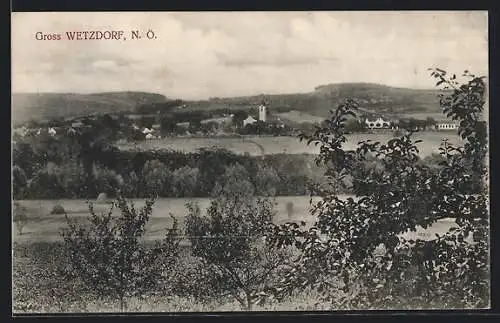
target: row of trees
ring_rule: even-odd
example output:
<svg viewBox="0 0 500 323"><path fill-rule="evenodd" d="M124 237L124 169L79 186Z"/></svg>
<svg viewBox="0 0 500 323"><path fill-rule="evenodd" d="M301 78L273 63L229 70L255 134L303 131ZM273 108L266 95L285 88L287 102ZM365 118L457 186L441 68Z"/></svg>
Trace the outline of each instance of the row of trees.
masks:
<svg viewBox="0 0 500 323"><path fill-rule="evenodd" d="M110 153L100 159L98 155L93 155L94 161L89 165L91 169L86 169L84 161L76 157L69 160L62 158L52 158L48 161L37 163L38 159L28 147L24 146L22 151L15 154L13 170L13 190L15 199L63 198L94 198L101 192L112 194L118 189L126 197L147 197L153 190L163 197L206 197L211 195L217 183L221 181L223 173L228 169L236 169L253 186L257 195L303 195L308 193L310 183L321 184L320 168L314 164L314 157L309 155L273 155L258 157L236 155L225 150L206 149L194 154L188 154L172 152L151 152L134 154L130 152ZM32 153L32 159L20 158Z"/></svg>
<svg viewBox="0 0 500 323"><path fill-rule="evenodd" d="M487 197L487 130L479 120L484 104L485 85L483 78L465 73L470 79L466 84L459 84L454 76L448 77L443 70L432 70L432 75L452 89L452 94L442 96L440 101L445 114L460 122L459 135L466 141L465 148L452 147L445 141L440 150L439 168L421 162L411 132L382 143L368 141L360 143L355 151L344 151L345 134L344 125L345 117L356 113L357 103L349 99L334 112L326 127L318 129L312 136L303 136L310 143L317 142L322 149L317 161L327 166L325 175L328 180L340 182L354 191L357 198L340 199L335 190L324 189L321 194L322 199L313 205L312 212L317 220L308 228L303 228L304 223L273 224L273 209L270 200L255 198L251 183L242 178L242 170L235 167L225 170L208 209L204 214L196 205L188 205L188 214L183 232L190 241L190 253L200 266L197 274L184 280L183 290L199 291L205 279L212 283L208 293L195 295L203 297L230 295L240 303L243 309L250 310L253 304L264 301L270 302L293 296L307 288L315 290L330 309L364 309L383 308L404 309L427 308L483 308L489 305L489 249ZM136 212L121 198L117 198L122 217L114 223L109 215L97 215L91 210L93 226L88 230L72 222L64 235L69 257L73 265L69 272L81 278L102 296L110 296L120 300L123 308L127 295L145 290L154 282L175 283L174 275L158 276L168 271L158 269L178 261L176 224L170 229L162 245L143 252L138 238L142 235L153 204L151 199L140 212ZM402 238L399 234L420 226L427 227L448 216L455 219L456 227L430 241L413 241ZM380 160L380 164L360 170L358 166L373 158ZM483 180L478 184L475 177Z"/></svg>

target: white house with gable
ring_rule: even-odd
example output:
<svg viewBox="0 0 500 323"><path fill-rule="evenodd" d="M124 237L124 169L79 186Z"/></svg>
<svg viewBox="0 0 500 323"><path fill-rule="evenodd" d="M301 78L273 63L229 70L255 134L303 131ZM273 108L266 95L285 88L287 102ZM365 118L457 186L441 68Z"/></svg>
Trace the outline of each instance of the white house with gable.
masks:
<svg viewBox="0 0 500 323"><path fill-rule="evenodd" d="M246 126L248 124L252 124L256 122L257 122L257 120L251 116L248 116L247 118L243 120L243 126Z"/></svg>

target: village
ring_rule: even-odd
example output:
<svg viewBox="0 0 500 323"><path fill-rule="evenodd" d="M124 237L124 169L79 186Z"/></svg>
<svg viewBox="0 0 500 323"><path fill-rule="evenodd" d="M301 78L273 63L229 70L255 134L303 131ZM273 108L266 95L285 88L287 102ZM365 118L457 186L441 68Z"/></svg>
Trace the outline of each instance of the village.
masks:
<svg viewBox="0 0 500 323"><path fill-rule="evenodd" d="M118 114L96 114L80 117L73 117L33 122L13 128L14 139L41 135L43 133L53 137L63 135L71 136L85 129L91 129L94 124L102 122L107 126L117 128L119 133L119 140L142 140L161 139L167 137L210 137L244 135L254 135L295 136L302 131L312 130L319 122L306 121L302 122L294 122L281 117L279 113L274 113L272 107L268 107L264 101L250 109L231 111L234 113L223 113L208 115L208 118L203 119L203 112L199 116L197 111L183 112L187 107L183 105L178 107L179 113L167 117L161 113L151 114L124 113ZM388 132L403 129L411 129L417 131L455 131L459 128L457 123L446 119L436 120L430 117L423 120L410 117L399 118L372 113L365 113L356 119L348 120L346 124L346 132L353 133ZM182 114L187 115L187 121L185 116L178 118Z"/></svg>

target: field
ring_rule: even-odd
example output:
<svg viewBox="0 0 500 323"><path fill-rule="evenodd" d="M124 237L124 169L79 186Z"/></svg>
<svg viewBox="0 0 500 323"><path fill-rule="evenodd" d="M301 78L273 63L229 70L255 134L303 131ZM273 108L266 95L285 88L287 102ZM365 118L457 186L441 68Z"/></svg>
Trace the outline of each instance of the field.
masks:
<svg viewBox="0 0 500 323"><path fill-rule="evenodd" d="M308 113L295 110L290 111L282 113L278 113L277 116L279 117L283 120L288 120L292 122L299 123L305 122L312 123L319 123L325 120L325 118L309 114Z"/></svg>
<svg viewBox="0 0 500 323"><path fill-rule="evenodd" d="M123 150L149 150L164 149L181 151L186 152L193 152L201 148L216 147L226 149L238 154L243 154L247 153L253 156L284 153L289 154L319 154L319 147L312 145L308 145L295 137L249 136L244 137L230 138L221 137L219 138L171 138L155 139L133 143L131 142L116 145ZM460 144L461 141L455 132L424 132L416 134L414 138L424 140L416 146L419 146L421 156L427 156L434 152L437 152L443 138L448 139L451 144ZM363 134L353 134L347 135L347 141L345 144L345 149L350 150L355 149L359 141L369 140L376 141L385 142L393 137L391 133L385 133Z"/></svg>
<svg viewBox="0 0 500 323"><path fill-rule="evenodd" d="M58 215L50 214L52 207L58 203L64 207L69 217L80 221L89 216L86 200L26 200L18 202L27 208L29 220L28 224L24 227L22 235L18 235L16 230L13 230L13 239L16 243L25 244L36 242L55 242L61 240L60 232L66 225L64 215ZM145 240L153 240L163 237L165 228L172 224L171 214L178 220L180 225L183 226L183 221L187 213L185 204L189 202L196 202L203 211L209 204L209 198L161 198L156 201L151 218L147 226ZM275 217L275 223L283 223L289 221L297 222L303 221L311 225L315 218L310 214L310 198L306 196L280 196L275 199L276 204L275 209L277 213ZM452 219L443 219L427 230L419 229L415 232L407 233L406 238L433 239L435 233L442 234L455 223ZM294 214L289 218L285 207L287 202L294 202ZM110 204L94 204L94 209L99 212L108 211ZM144 200L133 200L137 208L143 205Z"/></svg>

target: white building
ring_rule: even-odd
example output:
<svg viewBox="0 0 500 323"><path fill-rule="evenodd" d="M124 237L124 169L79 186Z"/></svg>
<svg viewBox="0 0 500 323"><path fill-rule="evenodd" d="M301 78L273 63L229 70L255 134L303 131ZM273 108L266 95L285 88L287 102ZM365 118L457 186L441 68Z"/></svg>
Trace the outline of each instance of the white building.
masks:
<svg viewBox="0 0 500 323"><path fill-rule="evenodd" d="M251 116L248 116L247 118L243 120L243 126L246 126L248 124L252 124L258 121Z"/></svg>
<svg viewBox="0 0 500 323"><path fill-rule="evenodd" d="M57 132L56 131L53 127L52 127L48 129L48 134L51 136L55 136Z"/></svg>
<svg viewBox="0 0 500 323"><path fill-rule="evenodd" d="M458 125L456 123L448 122L440 122L442 123L437 123L436 128L439 130L454 130L458 129Z"/></svg>
<svg viewBox="0 0 500 323"><path fill-rule="evenodd" d="M366 118L365 123L369 129L385 129L390 128L391 124L391 122L380 117L377 119L372 121L367 119Z"/></svg>
<svg viewBox="0 0 500 323"><path fill-rule="evenodd" d="M259 120L265 122L266 122L266 106L262 104L258 107L259 115Z"/></svg>

